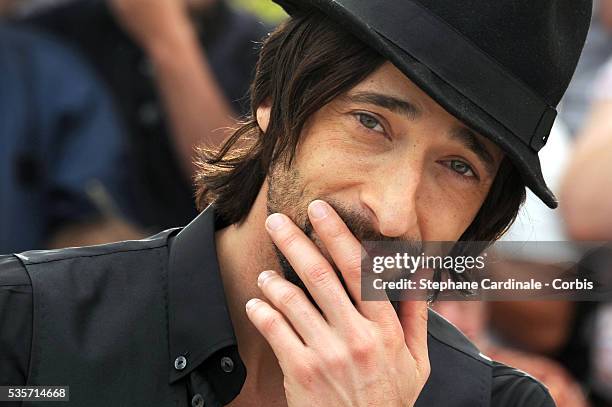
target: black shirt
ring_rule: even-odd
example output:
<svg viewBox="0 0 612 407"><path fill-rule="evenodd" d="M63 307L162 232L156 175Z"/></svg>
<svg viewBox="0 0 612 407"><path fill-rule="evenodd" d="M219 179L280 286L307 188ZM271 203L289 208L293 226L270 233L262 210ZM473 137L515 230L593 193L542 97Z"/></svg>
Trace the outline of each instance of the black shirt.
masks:
<svg viewBox="0 0 612 407"><path fill-rule="evenodd" d="M153 383L139 382L137 378L144 372L139 359L129 353L137 349L151 347L150 357L157 360L163 382L154 385L173 387L172 394L184 397L173 405L194 405L217 406L226 404L238 395L246 377L246 369L240 358L219 272L214 241L214 230L224 226L215 216L211 206L185 228L169 230L149 239L84 248L31 252L0 258L0 385L20 385L32 383L33 375L41 378L41 370L56 371L69 380L71 397L77 404L100 405L95 402L105 397L114 405L128 405L125 393L106 394L117 383L105 377L121 372L122 381L130 382L129 397L132 405L140 405ZM555 405L545 387L525 373L488 360L455 328L434 312L429 312L428 339L432 373L417 406L459 406L457 400L479 393L479 401L469 405L548 407ZM100 385L90 384L91 388L81 388L83 372L79 373L82 364L99 367L107 373L98 378ZM113 326L117 321L129 320L129 338L121 334L123 328ZM152 328L150 335L159 343L157 349L141 331ZM490 376L483 379L464 366L473 366ZM122 360L132 360L121 368L104 359ZM72 322L60 328L49 338L55 324L63 324L63 318ZM95 336L87 329L88 323L101 325ZM57 368L41 359L41 355L56 360ZM77 343L70 352L63 351L64 343ZM143 287L134 286L139 274L144 276ZM147 284L159 288L152 294L147 294ZM53 307L53 301L65 303L57 312ZM68 276L65 280L56 279L55 274ZM143 299L149 308L138 308ZM420 400L439 400L434 403ZM55 313L56 319L48 323Z"/></svg>

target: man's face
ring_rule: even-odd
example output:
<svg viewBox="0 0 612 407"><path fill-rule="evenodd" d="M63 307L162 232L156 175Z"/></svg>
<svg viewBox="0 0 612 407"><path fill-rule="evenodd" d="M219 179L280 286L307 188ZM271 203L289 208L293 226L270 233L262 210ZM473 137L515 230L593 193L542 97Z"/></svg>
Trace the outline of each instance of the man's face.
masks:
<svg viewBox="0 0 612 407"><path fill-rule="evenodd" d="M448 241L457 241L477 214L490 189L503 155L500 149L487 139L471 131L430 98L390 63L386 64L343 96L335 99L312 116L303 131L292 166L277 165L268 177L268 211L285 213L318 244L318 240L308 222L307 207L314 199L323 199L335 208L359 240Z"/></svg>

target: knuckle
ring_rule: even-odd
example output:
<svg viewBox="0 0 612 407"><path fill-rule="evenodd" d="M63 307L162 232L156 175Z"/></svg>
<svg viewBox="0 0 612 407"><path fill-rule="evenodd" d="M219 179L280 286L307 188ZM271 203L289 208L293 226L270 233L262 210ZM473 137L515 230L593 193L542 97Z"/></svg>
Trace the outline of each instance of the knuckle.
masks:
<svg viewBox="0 0 612 407"><path fill-rule="evenodd" d="M325 285L329 280L330 268L323 264L319 263L315 263L307 267L305 272L308 277L312 283L319 285Z"/></svg>
<svg viewBox="0 0 612 407"><path fill-rule="evenodd" d="M294 374L297 379L301 381L307 380L313 376L315 372L315 371L311 365L304 363L300 363L293 367L294 371Z"/></svg>
<svg viewBox="0 0 612 407"><path fill-rule="evenodd" d="M297 358L293 364L291 368L292 375L298 382L303 383L309 383L313 382L315 377L317 373L317 364L313 363L310 359L306 358Z"/></svg>
<svg viewBox="0 0 612 407"><path fill-rule="evenodd" d="M300 301L298 289L293 287L287 287L282 290L279 294L279 299L280 303L285 305L287 306L291 306Z"/></svg>
<svg viewBox="0 0 612 407"><path fill-rule="evenodd" d="M271 313L267 313L261 317L261 326L263 331L267 333L272 333L276 331L278 327L279 322L277 316Z"/></svg>
<svg viewBox="0 0 612 407"><path fill-rule="evenodd" d="M348 256L346 263L346 270L350 275L355 276L360 275L361 273L361 254L359 253L353 253Z"/></svg>
<svg viewBox="0 0 612 407"><path fill-rule="evenodd" d="M284 236L279 240L279 245L284 248L287 249L291 249L299 240L299 236L298 234L294 232L290 232Z"/></svg>
<svg viewBox="0 0 612 407"><path fill-rule="evenodd" d="M388 349L392 351L399 352L403 350L406 346L404 338L403 332L393 335L386 336L382 338L382 344Z"/></svg>
<svg viewBox="0 0 612 407"><path fill-rule="evenodd" d="M351 356L355 361L363 363L371 360L375 352L375 343L373 338L365 336L360 336L351 341L350 346L350 350Z"/></svg>
<svg viewBox="0 0 612 407"><path fill-rule="evenodd" d="M348 366L349 359L349 355L345 352L337 349L330 349L321 355L321 359L323 360L323 364L330 369L341 370Z"/></svg>
<svg viewBox="0 0 612 407"><path fill-rule="evenodd" d="M399 349L403 349L406 345L403 329L399 323L393 323L397 321L391 321L393 322L383 327L385 328L381 332L382 339L381 340L385 347L387 348L399 350Z"/></svg>

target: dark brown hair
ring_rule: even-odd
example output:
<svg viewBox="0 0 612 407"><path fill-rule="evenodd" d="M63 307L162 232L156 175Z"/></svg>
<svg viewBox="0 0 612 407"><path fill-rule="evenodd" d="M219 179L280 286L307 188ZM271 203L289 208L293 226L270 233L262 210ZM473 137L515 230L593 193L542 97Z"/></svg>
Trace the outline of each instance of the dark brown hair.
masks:
<svg viewBox="0 0 612 407"><path fill-rule="evenodd" d="M305 15L290 18L264 41L251 90L251 114L218 151L200 150L199 171L195 179L197 187L196 201L200 211L214 201L216 211L228 224L239 223L246 218L271 166L283 157L290 164L296 150L302 130L309 117L321 108L362 81L384 63L385 59L321 13L313 12ZM511 225L525 197L525 188L520 177L509 160L504 159L489 193L479 213L462 238L466 240L494 241ZM271 102L270 122L265 133L259 127L256 120L257 107Z"/></svg>

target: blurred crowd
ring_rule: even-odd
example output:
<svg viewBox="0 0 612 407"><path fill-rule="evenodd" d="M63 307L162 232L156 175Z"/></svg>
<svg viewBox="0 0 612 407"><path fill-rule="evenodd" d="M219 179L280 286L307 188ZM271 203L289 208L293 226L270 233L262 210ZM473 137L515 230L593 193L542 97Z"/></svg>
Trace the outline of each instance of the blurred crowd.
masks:
<svg viewBox="0 0 612 407"><path fill-rule="evenodd" d="M275 24L244 8L244 3L272 5L269 0L246 2L215 0L0 0L0 253L87 245L145 237L167 228L185 225L197 214L193 198L194 153L197 146L216 147L249 109L248 90L257 58L258 45ZM574 240L612 241L612 0L596 1L592 25L579 66L562 104L549 142L540 155L546 181L560 199L560 210L551 211L530 192L519 219L503 239L521 241L557 241L570 246ZM434 307L476 343L485 355L522 369L547 385L559 406L612 406L612 303L546 301L536 302L464 302L440 302ZM559 259L537 251L499 267L520 267L533 272L552 266Z"/></svg>
<svg viewBox="0 0 612 407"><path fill-rule="evenodd" d="M3 144L0 176L2 192L0 218L0 252L17 252L35 248L75 246L142 237L161 230L186 224L196 215L192 186L194 147L201 143L216 147L248 106L246 96L257 55L257 45L271 28L256 17L234 9L223 0L132 0L24 1L0 0L5 19L1 27L0 44L2 135Z"/></svg>

